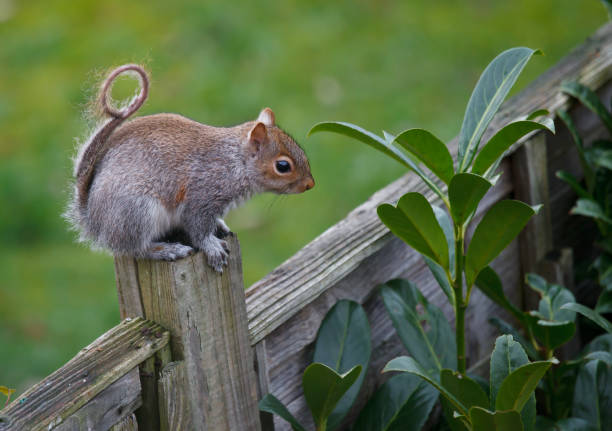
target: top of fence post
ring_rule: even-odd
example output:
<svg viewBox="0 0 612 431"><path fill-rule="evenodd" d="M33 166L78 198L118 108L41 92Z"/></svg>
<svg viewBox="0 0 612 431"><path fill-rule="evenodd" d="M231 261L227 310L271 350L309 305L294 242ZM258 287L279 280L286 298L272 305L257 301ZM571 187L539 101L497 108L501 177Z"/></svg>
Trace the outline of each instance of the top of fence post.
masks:
<svg viewBox="0 0 612 431"><path fill-rule="evenodd" d="M181 361L174 394L178 404L170 407L171 417L163 418L173 423L160 424L161 429L177 429L175 424L181 424L182 429L223 430L260 430L257 406L257 382L254 368L253 353L249 341L239 242L233 233L228 239L230 250L230 260L223 274L218 274L207 264L205 256L201 253L173 262L138 260L128 257L115 257L115 263L118 293L122 318L140 316L156 321L171 332L172 361ZM159 399L160 403L176 401ZM164 406L163 411L168 411L168 406Z"/></svg>

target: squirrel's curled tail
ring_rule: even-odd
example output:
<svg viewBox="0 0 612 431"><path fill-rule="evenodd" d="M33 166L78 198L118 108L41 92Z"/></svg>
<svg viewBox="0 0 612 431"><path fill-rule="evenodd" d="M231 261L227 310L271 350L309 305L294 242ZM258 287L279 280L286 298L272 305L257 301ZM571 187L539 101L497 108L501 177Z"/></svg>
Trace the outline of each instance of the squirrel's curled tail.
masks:
<svg viewBox="0 0 612 431"><path fill-rule="evenodd" d="M111 72L102 85L98 100L105 114L110 117L90 138L76 166L76 190L78 206L85 207L87 203L89 190L93 177L94 167L100 156L106 151L108 139L112 132L124 121L138 110L148 97L149 79L147 74L142 66L134 64L126 64L115 69ZM114 81L117 77L126 72L136 72L140 82L140 91L125 108L118 109L112 106L109 102L111 89Z"/></svg>

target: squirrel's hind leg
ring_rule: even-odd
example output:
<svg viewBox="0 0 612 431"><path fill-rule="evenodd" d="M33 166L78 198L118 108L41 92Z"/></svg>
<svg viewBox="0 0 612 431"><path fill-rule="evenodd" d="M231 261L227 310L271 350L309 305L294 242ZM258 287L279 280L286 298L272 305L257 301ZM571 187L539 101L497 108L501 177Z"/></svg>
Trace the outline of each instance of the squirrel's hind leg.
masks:
<svg viewBox="0 0 612 431"><path fill-rule="evenodd" d="M153 242L148 250L144 252L141 258L157 260L174 261L178 259L186 257L193 254L194 250L192 247L178 243Z"/></svg>

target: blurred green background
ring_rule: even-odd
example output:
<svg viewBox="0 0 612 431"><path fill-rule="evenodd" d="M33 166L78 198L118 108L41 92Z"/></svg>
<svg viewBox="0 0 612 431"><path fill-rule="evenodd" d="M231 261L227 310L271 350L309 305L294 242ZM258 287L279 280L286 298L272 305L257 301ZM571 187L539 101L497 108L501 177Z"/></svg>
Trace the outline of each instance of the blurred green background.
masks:
<svg viewBox="0 0 612 431"><path fill-rule="evenodd" d="M597 0L297 1L152 1L0 0L0 384L22 390L63 364L81 348L119 321L112 258L73 242L74 237L60 216L67 200L75 138L85 138L89 126L82 113L102 70L126 62L146 62L153 78L149 101L138 114L166 111L179 113L211 125L231 125L254 119L263 106L273 107L279 124L295 136L308 152L317 186L306 194L286 197L260 196L228 216L227 223L238 233L242 244L246 284L251 285L377 190L401 174L402 168L366 147L329 134L305 139L310 126L321 120L347 120L373 130L397 132L410 127L425 127L447 141L458 133L465 105L481 71L496 54L518 44L542 49L546 55L532 60L518 85L519 89L547 69L606 21L606 12Z"/></svg>

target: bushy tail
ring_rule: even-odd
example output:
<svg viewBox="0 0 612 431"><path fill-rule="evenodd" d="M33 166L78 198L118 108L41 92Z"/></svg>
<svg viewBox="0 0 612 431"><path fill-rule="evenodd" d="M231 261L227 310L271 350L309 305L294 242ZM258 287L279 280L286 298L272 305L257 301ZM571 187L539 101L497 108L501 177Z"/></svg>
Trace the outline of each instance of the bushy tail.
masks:
<svg viewBox="0 0 612 431"><path fill-rule="evenodd" d="M118 126L140 108L148 97L149 80L148 75L142 66L134 64L126 64L113 70L102 84L98 100L105 114L110 117L90 138L76 164L76 193L79 207L85 207L87 203L89 190L93 177L94 167L100 156L105 152L109 136ZM141 87L139 92L126 107L118 109L110 105L110 93L114 80L120 75L127 72L135 72L139 79Z"/></svg>

